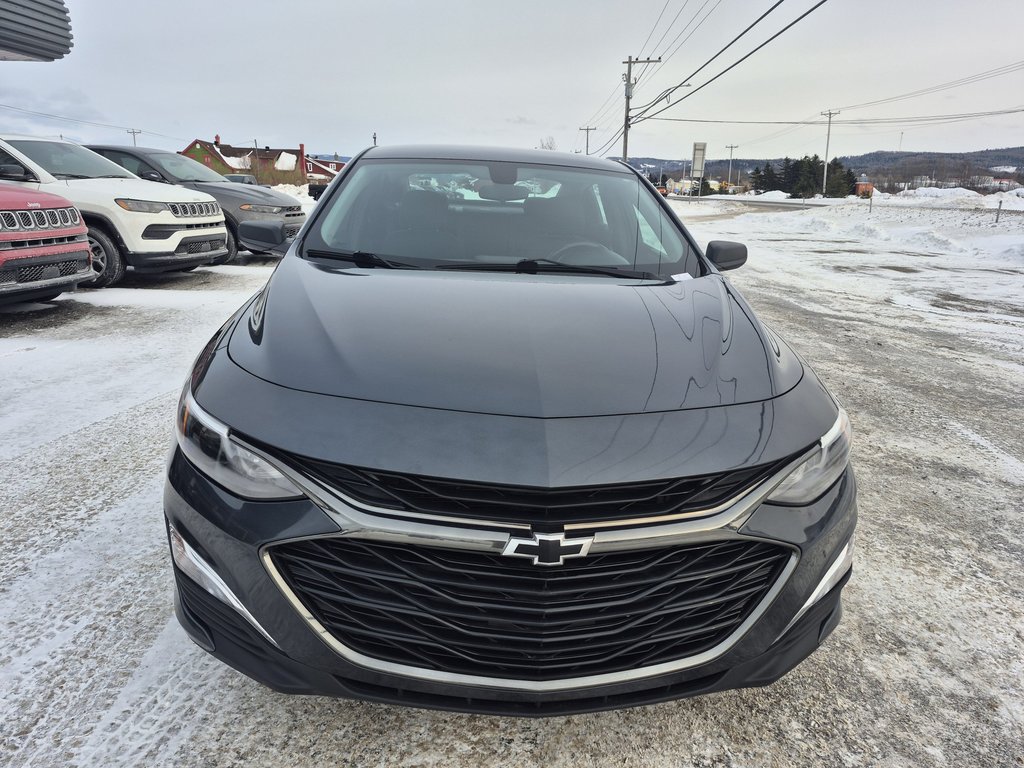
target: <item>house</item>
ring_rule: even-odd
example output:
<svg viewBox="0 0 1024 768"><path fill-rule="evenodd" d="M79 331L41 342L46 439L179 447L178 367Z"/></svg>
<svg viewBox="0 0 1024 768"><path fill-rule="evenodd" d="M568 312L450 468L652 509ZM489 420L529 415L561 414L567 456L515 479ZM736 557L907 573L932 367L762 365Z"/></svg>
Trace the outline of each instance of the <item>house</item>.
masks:
<svg viewBox="0 0 1024 768"><path fill-rule="evenodd" d="M285 184L302 185L308 182L306 164L299 162L299 158L305 158L305 144L299 144L298 148L280 149L248 147L236 147L221 143L218 134L212 142L197 138L180 152L219 173L231 173L244 172L254 174L260 184Z"/></svg>
<svg viewBox="0 0 1024 768"><path fill-rule="evenodd" d="M324 159L309 155L305 155L305 171L308 178L312 180L323 181L330 181L337 175L346 164L346 162L339 159L336 154L333 159Z"/></svg>
<svg viewBox="0 0 1024 768"><path fill-rule="evenodd" d="M874 188L873 184L869 179L867 175L862 173L855 183L854 188L854 194L858 197L870 197L873 193Z"/></svg>

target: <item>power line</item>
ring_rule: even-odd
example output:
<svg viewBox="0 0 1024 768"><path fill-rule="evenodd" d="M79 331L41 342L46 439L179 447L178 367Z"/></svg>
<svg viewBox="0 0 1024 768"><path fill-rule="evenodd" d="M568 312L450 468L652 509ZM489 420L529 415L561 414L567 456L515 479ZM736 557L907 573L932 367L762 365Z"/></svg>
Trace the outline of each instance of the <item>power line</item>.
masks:
<svg viewBox="0 0 1024 768"><path fill-rule="evenodd" d="M700 28L721 4L722 0L718 0L712 8L707 13L675 48L669 53L663 54L662 59L662 63L655 67L651 74L647 79L649 80L655 76L667 63L691 38ZM673 40L669 43L668 48L675 44L676 42L696 19L711 0L705 0L705 1L686 25L680 31ZM663 92L655 101L659 101L667 95Z"/></svg>
<svg viewBox="0 0 1024 768"><path fill-rule="evenodd" d="M647 44L650 40L656 28L669 4L669 0L665 0L663 7L640 49L641 57Z"/></svg>
<svg viewBox="0 0 1024 768"><path fill-rule="evenodd" d="M689 92L673 104L668 105L646 117L641 116L635 122L649 119L675 106L692 96L718 79L769 44L827 2L829 0L820 0L816 4L744 56L700 86ZM766 14L779 5L784 0L780 0Z"/></svg>
<svg viewBox="0 0 1024 768"><path fill-rule="evenodd" d="M923 122L976 119L985 117L1024 112L1024 105L1000 110L934 115L852 119L831 121L836 125L909 124ZM809 119L794 121L723 120L717 119L680 118L649 117L645 119L660 121L741 125L766 125L807 126L826 125L826 121Z"/></svg>
<svg viewBox="0 0 1024 768"><path fill-rule="evenodd" d="M34 116L91 126L98 127L110 128L128 131L132 129L127 126L110 124L73 118L54 114L30 110L5 104L0 104L0 109L4 109ZM152 131L144 130L140 132L150 135L170 139L177 141L190 141L190 139L171 136Z"/></svg>
<svg viewBox="0 0 1024 768"><path fill-rule="evenodd" d="M853 105L840 107L844 110L851 110L884 104L939 92L975 83L1024 69L1024 60L1013 63L944 83L899 95Z"/></svg>
<svg viewBox="0 0 1024 768"><path fill-rule="evenodd" d="M779 0L740 33L691 74L685 78L677 85L671 88L664 90L657 98L640 108L636 122L640 121L647 110L682 87L720 56L729 48L756 26L763 21L766 17L780 6L786 0ZM694 90L682 98L687 98L695 92ZM706 83L696 90L699 90L709 83ZM828 0L822 0L823 3Z"/></svg>

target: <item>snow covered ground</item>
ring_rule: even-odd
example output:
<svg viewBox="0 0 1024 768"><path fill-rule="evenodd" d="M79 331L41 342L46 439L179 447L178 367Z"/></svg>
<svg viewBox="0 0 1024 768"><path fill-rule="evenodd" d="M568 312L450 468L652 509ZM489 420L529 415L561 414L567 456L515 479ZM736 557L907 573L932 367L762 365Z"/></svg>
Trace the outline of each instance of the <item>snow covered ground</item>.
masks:
<svg viewBox="0 0 1024 768"><path fill-rule="evenodd" d="M314 764L440 766L540 765L549 766L1020 766L1024 731L1024 551L1019 534L1024 492L1024 216L995 219L984 206L942 211L924 204L888 206L876 199L871 213L859 201L805 210L755 210L730 201L674 202L699 240L734 239L749 244L749 262L729 276L760 313L811 362L852 414L861 509L855 576L845 592L845 621L821 650L773 686L632 710L538 721L459 715L272 693L213 660L188 641L172 619L170 566L161 520L161 477L177 395L193 357L229 314L264 283L274 265L269 259L170 276L130 277L123 286L0 311L0 620L0 766L294 766Z"/></svg>

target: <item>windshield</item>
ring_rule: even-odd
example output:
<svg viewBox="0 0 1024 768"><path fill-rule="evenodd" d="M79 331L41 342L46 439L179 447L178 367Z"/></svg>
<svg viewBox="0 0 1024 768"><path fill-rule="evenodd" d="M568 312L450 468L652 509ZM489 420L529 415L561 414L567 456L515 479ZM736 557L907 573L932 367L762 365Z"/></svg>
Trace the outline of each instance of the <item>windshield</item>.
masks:
<svg viewBox="0 0 1024 768"><path fill-rule="evenodd" d="M165 174L174 178L179 181L202 182L224 182L228 181L222 175L189 157L169 152L164 153L151 153L146 155L149 161Z"/></svg>
<svg viewBox="0 0 1024 768"><path fill-rule="evenodd" d="M695 249L652 192L632 173L501 162L425 160L362 160L349 173L342 188L305 238L304 245L310 250L370 254L420 267L500 268L526 260L539 263L543 271L556 270L558 264L649 272L662 276L685 273L697 278L701 273Z"/></svg>
<svg viewBox="0 0 1024 768"><path fill-rule="evenodd" d="M11 140L7 142L27 156L56 178L135 178L122 167L90 150L75 144L40 140Z"/></svg>

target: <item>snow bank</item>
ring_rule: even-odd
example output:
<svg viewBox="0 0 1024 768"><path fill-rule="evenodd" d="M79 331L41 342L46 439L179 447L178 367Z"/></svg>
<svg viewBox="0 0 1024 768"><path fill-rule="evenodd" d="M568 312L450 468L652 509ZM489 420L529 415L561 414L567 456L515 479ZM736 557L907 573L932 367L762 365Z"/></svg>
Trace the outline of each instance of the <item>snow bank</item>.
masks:
<svg viewBox="0 0 1024 768"><path fill-rule="evenodd" d="M271 188L294 198L298 203L302 205L303 211L307 213L311 212L317 202L309 196L309 184L302 185L280 184Z"/></svg>
<svg viewBox="0 0 1024 768"><path fill-rule="evenodd" d="M776 190L772 191L765 192L758 196L758 199L765 200L782 200L787 199L791 196L787 193Z"/></svg>
<svg viewBox="0 0 1024 768"><path fill-rule="evenodd" d="M297 159L296 155L282 151L275 162L275 169L281 171L291 171L295 170Z"/></svg>
<svg viewBox="0 0 1024 768"><path fill-rule="evenodd" d="M978 192L958 187L952 188L922 187L915 189L905 190L898 193L898 196L902 198L908 197L915 198L931 198L948 200L963 199L965 198L974 199L982 197Z"/></svg>

